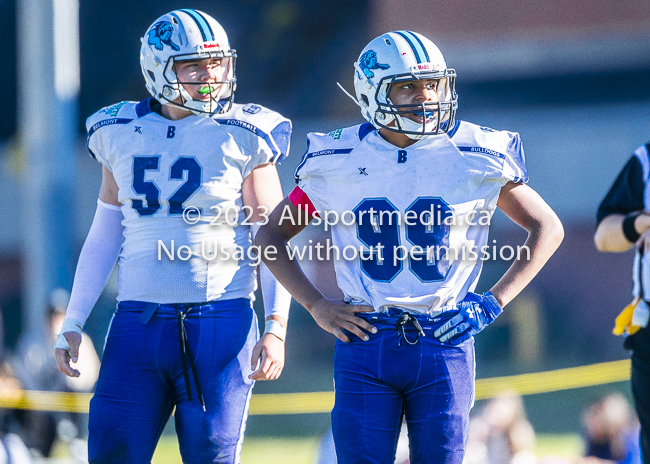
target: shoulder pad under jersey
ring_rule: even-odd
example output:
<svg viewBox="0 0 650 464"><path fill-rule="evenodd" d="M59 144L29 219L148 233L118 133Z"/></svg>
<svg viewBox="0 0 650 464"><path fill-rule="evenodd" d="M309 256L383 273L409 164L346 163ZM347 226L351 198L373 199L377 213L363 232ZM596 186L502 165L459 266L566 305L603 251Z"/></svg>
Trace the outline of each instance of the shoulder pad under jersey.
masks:
<svg viewBox="0 0 650 464"><path fill-rule="evenodd" d="M250 103L245 105L239 104L234 104L231 110L226 113L211 116L214 121L222 125L237 127L248 131L263 139L274 153L274 157L273 162L278 162L284 159L288 155L290 144L290 139L292 127L290 120L278 113L260 105Z"/></svg>
<svg viewBox="0 0 650 464"><path fill-rule="evenodd" d="M308 148L296 170L294 176L297 183L301 175L306 176L311 169L318 169L317 164L321 162L332 163L332 155L345 155L350 153L367 135L376 130L370 123L361 124L334 130L328 133L321 133L313 132L308 134Z"/></svg>
<svg viewBox="0 0 650 464"><path fill-rule="evenodd" d="M460 151L469 156L473 155L483 159L489 164L500 167L500 171L507 180L524 183L528 182L528 175L525 160L525 156L521 139L519 133L502 130L497 130L463 121L461 121L458 127L451 136L452 141Z"/></svg>
<svg viewBox="0 0 650 464"><path fill-rule="evenodd" d="M97 132L111 126L116 127L122 126L131 122L138 117L136 113L136 108L140 103L128 101L124 101L119 103L103 108L87 118L86 122L87 136L87 147L91 156L95 159L98 159L96 153L101 142L97 141L97 137L92 138Z"/></svg>

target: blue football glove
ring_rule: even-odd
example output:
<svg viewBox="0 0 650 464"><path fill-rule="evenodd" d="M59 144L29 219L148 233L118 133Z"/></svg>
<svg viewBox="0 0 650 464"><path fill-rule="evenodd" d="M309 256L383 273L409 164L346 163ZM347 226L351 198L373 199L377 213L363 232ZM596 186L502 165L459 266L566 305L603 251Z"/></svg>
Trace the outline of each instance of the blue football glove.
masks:
<svg viewBox="0 0 650 464"><path fill-rule="evenodd" d="M434 332L434 336L438 338L440 342L448 342L452 345L457 345L469 339L481 331L495 320L502 312L504 311L491 292L480 295L470 292L468 292L465 299L456 305L456 311L459 312Z"/></svg>

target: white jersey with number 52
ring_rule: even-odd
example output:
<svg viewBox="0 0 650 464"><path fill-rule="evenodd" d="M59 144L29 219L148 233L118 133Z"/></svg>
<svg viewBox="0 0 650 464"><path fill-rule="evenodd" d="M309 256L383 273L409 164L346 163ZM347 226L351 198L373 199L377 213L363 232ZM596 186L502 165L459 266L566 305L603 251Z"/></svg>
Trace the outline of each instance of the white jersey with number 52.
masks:
<svg viewBox="0 0 650 464"><path fill-rule="evenodd" d="M101 110L87 119L88 147L91 155L111 171L119 188L118 196L124 218L124 243L119 259L118 286L118 301L132 300L159 303L189 303L210 301L220 298L251 298L255 288L255 270L247 253L250 243L249 226L242 225L251 212L242 209L242 182L255 167L265 164L278 162L288 154L291 123L279 114L257 105L234 105L230 112L208 117L191 116L180 120L167 120L151 109L152 99L139 102L124 102Z"/></svg>

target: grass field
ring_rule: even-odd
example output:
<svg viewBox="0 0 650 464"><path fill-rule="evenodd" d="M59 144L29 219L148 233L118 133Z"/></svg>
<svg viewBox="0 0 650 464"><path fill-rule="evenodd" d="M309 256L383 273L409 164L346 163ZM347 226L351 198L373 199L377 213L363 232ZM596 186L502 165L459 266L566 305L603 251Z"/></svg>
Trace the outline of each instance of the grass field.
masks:
<svg viewBox="0 0 650 464"><path fill-rule="evenodd" d="M242 452L241 463L246 464L314 464L319 438L313 438L280 438L276 439L260 438L246 438ZM554 455L568 458L580 455L583 447L579 436L574 434L558 435L537 435L537 453L539 457ZM153 464L181 464L176 438L172 436L163 436L154 456Z"/></svg>
<svg viewBox="0 0 650 464"><path fill-rule="evenodd" d="M241 460L242 464L312 464L316 455L319 437L312 438L280 438L276 439L256 438L246 438L243 446ZM181 460L176 439L172 436L163 436L156 450L152 464L181 464Z"/></svg>

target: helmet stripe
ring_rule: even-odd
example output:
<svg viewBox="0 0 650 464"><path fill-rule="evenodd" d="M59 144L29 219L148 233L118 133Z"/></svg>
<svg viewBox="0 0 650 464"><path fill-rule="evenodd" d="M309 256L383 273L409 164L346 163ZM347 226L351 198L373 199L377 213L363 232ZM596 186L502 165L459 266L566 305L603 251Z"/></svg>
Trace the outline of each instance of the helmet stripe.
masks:
<svg viewBox="0 0 650 464"><path fill-rule="evenodd" d="M425 62L429 62L430 58L426 49L420 38L415 34L410 31L403 31L405 35L411 37L416 46L423 54L424 58L425 58Z"/></svg>
<svg viewBox="0 0 650 464"><path fill-rule="evenodd" d="M204 42L210 41L214 41L215 39L213 32L208 23L202 15L195 10L189 9L183 9L179 10L182 11L189 15L195 22L199 28Z"/></svg>
<svg viewBox="0 0 650 464"><path fill-rule="evenodd" d="M396 33L402 37L405 40L412 50L416 59L417 63L421 63L423 62L421 58L415 43L404 33L408 31L396 31Z"/></svg>
<svg viewBox="0 0 650 464"><path fill-rule="evenodd" d="M202 23L203 21L205 30L209 33L210 37L209 41L213 41L216 40L214 33L211 27L208 22L203 15L199 12L195 10L192 10L197 16Z"/></svg>

